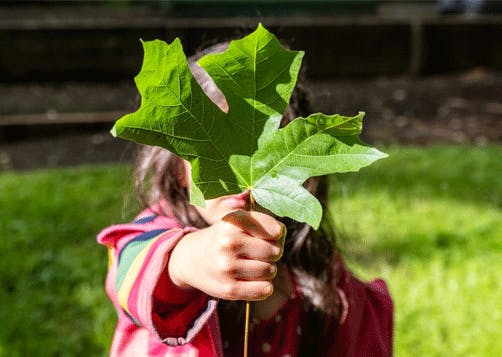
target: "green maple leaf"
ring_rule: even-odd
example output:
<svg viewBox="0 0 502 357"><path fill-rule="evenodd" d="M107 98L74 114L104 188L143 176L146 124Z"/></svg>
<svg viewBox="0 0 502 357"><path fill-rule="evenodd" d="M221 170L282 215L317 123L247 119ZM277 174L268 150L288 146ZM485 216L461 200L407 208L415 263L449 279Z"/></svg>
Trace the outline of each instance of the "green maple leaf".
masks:
<svg viewBox="0 0 502 357"><path fill-rule="evenodd" d="M135 80L142 98L141 106L138 110L119 119L112 130L112 134L144 144L164 147L190 162L192 173L191 202L203 206L204 200L249 190L257 203L279 216L286 216L318 227L322 214L320 203L301 184L310 177L338 172L355 171L387 155L362 143L358 138L362 128L363 113L353 117L315 113L307 118L297 118L284 128L279 130L280 120L289 102L301 64L303 52L285 50L274 36L260 25L254 32L240 40L233 41L223 53L205 55L199 62L226 97L229 109L226 114L207 97L193 77L179 39L170 44L157 40L143 43L145 54L142 68Z"/></svg>

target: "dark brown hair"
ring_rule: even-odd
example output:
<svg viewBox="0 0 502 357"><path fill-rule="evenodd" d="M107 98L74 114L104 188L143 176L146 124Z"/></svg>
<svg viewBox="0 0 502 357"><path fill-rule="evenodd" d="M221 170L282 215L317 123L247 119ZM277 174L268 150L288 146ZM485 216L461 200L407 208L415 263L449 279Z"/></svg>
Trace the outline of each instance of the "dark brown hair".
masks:
<svg viewBox="0 0 502 357"><path fill-rule="evenodd" d="M306 224L287 218L279 219L286 225L288 233L285 244L285 253L282 260L293 273L306 301L306 309L337 319L339 304L332 282L338 280L337 273L332 267L332 260L335 253L335 230L327 210L328 196L328 181L326 177L314 177L306 181L304 186L321 201L324 214L320 229L316 231ZM208 225L189 203L189 192L184 184L185 166L181 158L162 148L157 147L143 146L138 152L136 170L136 191L141 201L146 207L164 200L178 220L184 225L202 228ZM224 96L204 70L195 64L204 54L220 52L228 46L225 42L211 47L189 59L190 67L195 78L209 97L217 104L225 100ZM284 126L298 116L305 117L312 113L307 92L299 81L292 95L289 105L280 124ZM226 310L234 310L231 315L239 319L243 319L242 305L231 302L219 303L220 314Z"/></svg>

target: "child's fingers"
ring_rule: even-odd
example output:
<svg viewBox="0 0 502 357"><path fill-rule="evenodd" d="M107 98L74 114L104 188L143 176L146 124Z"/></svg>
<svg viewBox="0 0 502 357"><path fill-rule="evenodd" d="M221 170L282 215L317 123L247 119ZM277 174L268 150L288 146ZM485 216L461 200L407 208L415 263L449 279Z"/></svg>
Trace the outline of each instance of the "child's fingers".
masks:
<svg viewBox="0 0 502 357"><path fill-rule="evenodd" d="M229 224L225 228L229 232L219 232L215 241L215 245L219 247L220 252L225 256L229 257L253 259L268 262L276 262L281 258L283 251L284 243L284 239L274 240L267 240L244 233L233 225Z"/></svg>
<svg viewBox="0 0 502 357"><path fill-rule="evenodd" d="M230 213L223 217L222 220L233 225L249 235L261 238L267 240L280 240L284 235L286 230L283 224L272 217L266 214L254 211L246 211L238 210Z"/></svg>
<svg viewBox="0 0 502 357"><path fill-rule="evenodd" d="M251 259L266 262L273 263L278 261L282 257L283 251L283 241L268 241L251 237L247 237L243 239L243 243L238 245L235 254L241 258Z"/></svg>
<svg viewBox="0 0 502 357"><path fill-rule="evenodd" d="M276 276L277 272L277 266L274 264L261 261L246 259L239 259L234 265L229 272L230 277L235 279L242 280L253 281L251 280L262 281L270 281Z"/></svg>
<svg viewBox="0 0 502 357"><path fill-rule="evenodd" d="M254 301L263 300L269 297L273 292L273 284L269 281L254 281L238 280L234 280L229 282L223 286L221 293L219 297L228 300L241 300Z"/></svg>

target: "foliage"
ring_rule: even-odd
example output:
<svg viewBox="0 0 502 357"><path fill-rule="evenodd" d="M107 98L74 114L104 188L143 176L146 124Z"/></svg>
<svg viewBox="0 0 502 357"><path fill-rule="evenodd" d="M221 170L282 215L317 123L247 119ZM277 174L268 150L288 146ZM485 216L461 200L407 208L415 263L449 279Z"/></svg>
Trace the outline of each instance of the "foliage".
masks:
<svg viewBox="0 0 502 357"><path fill-rule="evenodd" d="M274 36L260 25L254 32L240 40L232 41L225 52L203 56L199 63L208 73L225 96L228 106L228 113L223 112L203 91L192 75L179 39L170 44L157 40L143 43L145 54L142 68L135 80L142 98L139 110L120 118L111 131L115 135L145 144L165 147L191 163L192 176L191 203L204 205L204 200L249 190L257 203L279 216L286 216L318 227L322 214L321 204L302 185L308 177L338 172L355 171L387 155L360 142L363 114L349 117L316 113L306 118L298 118L279 131L280 122L294 88L304 52L285 50Z"/></svg>
<svg viewBox="0 0 502 357"><path fill-rule="evenodd" d="M396 307L395 356L495 356L502 348L502 341L498 338L502 321L499 304L502 299L500 280L502 257L500 245L502 213L502 183L499 177L502 145L484 148L454 147L415 148L389 147L390 157L359 173L334 176L332 180L331 209L339 230L344 233L338 241L352 269L365 278L384 277L390 287ZM21 173L0 173L0 248L2 252L0 263L0 319L0 356L98 356L107 354L116 319L114 311L103 290L107 260L106 249L95 243L95 236L100 229L111 224L130 220L139 208L129 200L129 169L124 166L100 166Z"/></svg>

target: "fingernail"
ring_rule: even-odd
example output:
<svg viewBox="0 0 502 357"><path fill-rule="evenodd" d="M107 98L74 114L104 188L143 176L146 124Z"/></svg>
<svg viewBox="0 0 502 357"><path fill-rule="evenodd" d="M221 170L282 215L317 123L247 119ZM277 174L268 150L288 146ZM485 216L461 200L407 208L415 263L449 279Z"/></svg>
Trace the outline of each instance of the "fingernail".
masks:
<svg viewBox="0 0 502 357"><path fill-rule="evenodd" d="M287 235L287 229L285 225L283 224L282 223L282 228L281 239L285 239Z"/></svg>

